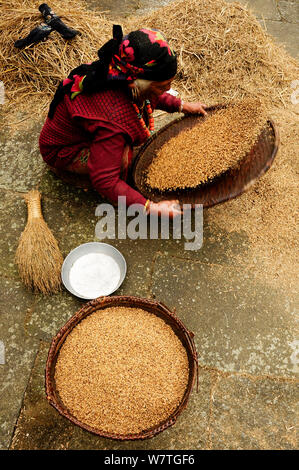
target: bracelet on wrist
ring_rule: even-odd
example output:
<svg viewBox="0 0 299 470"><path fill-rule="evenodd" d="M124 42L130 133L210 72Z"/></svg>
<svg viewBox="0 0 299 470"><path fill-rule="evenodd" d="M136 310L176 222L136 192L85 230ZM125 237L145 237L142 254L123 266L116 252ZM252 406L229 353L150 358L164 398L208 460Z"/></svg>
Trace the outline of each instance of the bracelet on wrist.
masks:
<svg viewBox="0 0 299 470"><path fill-rule="evenodd" d="M148 213L149 206L150 204L150 200L149 199L145 202L144 209L144 213Z"/></svg>

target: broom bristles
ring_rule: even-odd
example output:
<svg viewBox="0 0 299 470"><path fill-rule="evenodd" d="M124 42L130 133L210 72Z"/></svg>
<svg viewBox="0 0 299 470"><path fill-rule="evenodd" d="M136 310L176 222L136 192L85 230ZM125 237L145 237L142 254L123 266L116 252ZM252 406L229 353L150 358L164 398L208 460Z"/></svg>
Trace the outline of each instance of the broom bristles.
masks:
<svg viewBox="0 0 299 470"><path fill-rule="evenodd" d="M25 229L21 235L16 253L16 263L18 267L20 276L22 280L27 287L35 292L40 292L46 294L59 292L61 289L61 267L63 262L63 258L56 240L43 218L33 218L27 222Z"/></svg>

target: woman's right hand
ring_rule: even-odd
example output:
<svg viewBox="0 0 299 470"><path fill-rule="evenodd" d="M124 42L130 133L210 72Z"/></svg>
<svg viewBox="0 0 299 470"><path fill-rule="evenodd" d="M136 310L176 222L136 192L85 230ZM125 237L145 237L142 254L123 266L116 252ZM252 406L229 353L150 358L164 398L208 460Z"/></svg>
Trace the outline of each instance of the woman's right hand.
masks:
<svg viewBox="0 0 299 470"><path fill-rule="evenodd" d="M182 214L182 211L178 200L166 200L168 201L163 201L156 203L150 201L148 207L147 213L150 215L157 215L159 216L172 218L177 217L177 216Z"/></svg>

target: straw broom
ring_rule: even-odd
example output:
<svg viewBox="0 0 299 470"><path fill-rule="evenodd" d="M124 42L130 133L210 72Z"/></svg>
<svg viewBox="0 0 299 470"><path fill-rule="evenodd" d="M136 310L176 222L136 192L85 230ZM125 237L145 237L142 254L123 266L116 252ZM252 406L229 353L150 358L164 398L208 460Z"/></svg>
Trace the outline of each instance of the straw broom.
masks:
<svg viewBox="0 0 299 470"><path fill-rule="evenodd" d="M63 262L63 258L57 242L43 217L41 209L41 193L37 190L32 190L23 197L27 203L28 213L28 217L27 224L20 237L15 259L19 270L20 277L26 286L36 292L40 292L44 294L56 293L61 290L61 267Z"/></svg>

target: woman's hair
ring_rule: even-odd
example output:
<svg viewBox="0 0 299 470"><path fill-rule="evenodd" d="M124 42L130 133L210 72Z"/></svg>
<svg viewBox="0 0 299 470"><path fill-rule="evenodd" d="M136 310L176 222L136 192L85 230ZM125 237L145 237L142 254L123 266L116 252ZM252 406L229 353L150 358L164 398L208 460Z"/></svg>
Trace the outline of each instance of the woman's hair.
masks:
<svg viewBox="0 0 299 470"><path fill-rule="evenodd" d="M113 25L113 38L101 47L98 52L99 59L89 64L83 64L72 70L67 79L60 82L50 106L48 114L49 118L53 118L58 103L63 100L64 96L68 94L73 98L81 93L91 94L105 89L118 88L127 89L127 83L137 80L162 81L173 78L176 73L177 67L176 55L169 45L161 32L156 30L142 29L134 31L123 37L122 27L118 25ZM142 87L146 85L141 82Z"/></svg>

